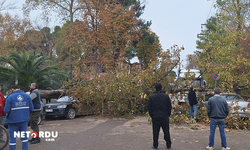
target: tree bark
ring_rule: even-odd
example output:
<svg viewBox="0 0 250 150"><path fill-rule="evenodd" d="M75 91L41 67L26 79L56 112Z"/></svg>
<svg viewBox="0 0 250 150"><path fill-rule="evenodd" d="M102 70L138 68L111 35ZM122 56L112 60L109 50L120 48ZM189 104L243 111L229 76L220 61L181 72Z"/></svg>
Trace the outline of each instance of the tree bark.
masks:
<svg viewBox="0 0 250 150"><path fill-rule="evenodd" d="M41 98L45 98L58 99L60 97L65 95L66 93L66 91L62 90L39 90Z"/></svg>

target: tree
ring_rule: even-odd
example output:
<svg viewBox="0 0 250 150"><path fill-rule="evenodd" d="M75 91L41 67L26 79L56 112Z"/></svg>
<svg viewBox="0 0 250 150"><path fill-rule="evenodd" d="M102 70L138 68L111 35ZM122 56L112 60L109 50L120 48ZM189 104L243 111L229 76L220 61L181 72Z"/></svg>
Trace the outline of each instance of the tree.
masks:
<svg viewBox="0 0 250 150"><path fill-rule="evenodd" d="M2 2L0 4L0 11L14 9L16 9L15 5L14 7L15 3L7 3L6 5L6 1L8 0L2 0Z"/></svg>
<svg viewBox="0 0 250 150"><path fill-rule="evenodd" d="M139 42L136 45L137 52L137 56L140 61L144 66L144 68L147 68L149 64L157 59L157 57L161 51L161 45L160 45L158 37L153 33L144 29L142 29L142 33L141 33Z"/></svg>
<svg viewBox="0 0 250 150"><path fill-rule="evenodd" d="M75 40L79 33L78 33L80 29L74 30L76 25L79 21L74 22L72 23L68 21L68 22L64 24L62 28L58 27L56 27L54 32L53 35L54 35L56 39L56 43L55 45L57 57L56 63L62 67L63 68L69 68L67 69L72 73L74 60L78 62L81 58L83 51L83 50L80 46L81 44L82 43L76 40Z"/></svg>
<svg viewBox="0 0 250 150"><path fill-rule="evenodd" d="M56 42L56 38L54 34L52 33L51 32L49 27L45 27L40 30L40 31L43 35L43 41L42 39L43 49L44 55L45 55L49 58L51 58L52 57L53 49L56 43L54 42Z"/></svg>
<svg viewBox="0 0 250 150"><path fill-rule="evenodd" d="M53 13L55 13L59 14L57 15L62 17L61 21L68 21L73 22L77 15L81 14L82 9L82 5L81 1L83 0L26 0L26 3L23 8L25 14L27 15L29 14L31 10L35 10L41 8L39 9L43 10L44 17L47 17Z"/></svg>
<svg viewBox="0 0 250 150"><path fill-rule="evenodd" d="M48 58L52 58L53 49L56 43L55 43L56 41L54 33L50 33L50 28L46 27L43 28L39 30L31 29L26 31L23 36L19 37L16 41L16 49L20 52L31 52L35 51L37 52L41 52L41 54L48 57Z"/></svg>
<svg viewBox="0 0 250 150"><path fill-rule="evenodd" d="M137 33L140 38L139 40L136 39L133 43L131 48L126 48L126 57L127 61L129 61L136 56L141 58L139 60L147 66L147 62L149 62L153 59L155 59L155 54L152 55L152 58L147 56L155 52L155 53L159 52L161 48L159 47L157 51L154 51L157 49L152 49L151 53L148 53L148 50L145 50L145 52L143 52L143 49L140 49L139 46L142 48L142 47L146 47L148 46L153 47L158 44L160 47L157 35L151 31L149 29L152 23L151 21L147 21L139 17L143 14L145 7L140 1L141 0L118 0L120 4L121 4L125 7L132 7L130 8L134 9L135 13L134 13L137 20L137 27L138 29ZM148 40L151 39L150 43L148 43ZM152 40L152 39L154 39L153 43ZM143 53L145 56L144 58Z"/></svg>
<svg viewBox="0 0 250 150"><path fill-rule="evenodd" d="M20 52L31 52L35 51L40 52L42 51L43 44L42 46L43 34L41 32L33 29L29 30L27 30L22 37L18 38L16 43L17 50Z"/></svg>
<svg viewBox="0 0 250 150"><path fill-rule="evenodd" d="M54 65L50 66L44 66L44 63L48 62L53 60L43 57L45 56L41 56L41 53L34 52L30 54L29 53L25 53L21 54L15 51L10 53L9 54L7 58L5 57L0 57L0 62L2 62L6 64L4 65L0 65L0 82L7 88L8 88L13 84L18 83L20 87L25 88L29 87L32 82L36 82L41 87L39 88L44 88L48 86L52 88L57 88L61 87L63 79L64 80L69 76L67 72L61 70L58 66Z"/></svg>
<svg viewBox="0 0 250 150"><path fill-rule="evenodd" d="M75 19L81 15L85 4L84 4L83 0L26 0L26 5L24 5L23 9L25 14L27 15L29 14L31 10L35 10L41 8L39 9L43 10L43 17L47 19L50 18L48 17L54 13L57 13L60 18L61 16L61 21L66 22L68 21L72 23L76 20ZM72 54L71 48L73 47L69 47L67 50L69 55L68 54L69 60L69 71L72 72L72 57L71 52ZM49 56L53 55L52 54L52 48L54 44L53 43L46 35L45 33L45 41L47 38L47 43L49 47Z"/></svg>
<svg viewBox="0 0 250 150"><path fill-rule="evenodd" d="M180 61L180 53L183 48L180 48L176 45L164 52L159 55L160 59L158 59L150 63L148 67L140 72L134 73L130 73L127 67L117 67L116 71L108 70L104 73L98 74L94 74L90 71L88 71L87 65L82 65L82 68L75 68L74 73L75 77L70 80L65 84L67 88L67 93L75 97L79 98L80 103L75 106L78 108L83 110L87 103L88 105L95 104L92 108L96 115L102 114L103 115L114 116L121 115L126 117L135 114L145 114L147 111L147 104L148 96L152 94L154 90L154 84L158 82L162 83L163 89L169 92L171 82L174 84L175 74L172 70L179 65ZM82 70L86 70L83 75Z"/></svg>
<svg viewBox="0 0 250 150"><path fill-rule="evenodd" d="M83 18L71 25L66 35L68 39L66 43L70 46L80 44L81 53L78 52L78 48L72 50L76 53L81 55L77 60L88 58L90 56L94 56L96 61L98 64L98 68L102 70L105 68L110 67L115 68L116 64L125 59L125 48L131 46L132 39L135 39L137 35L135 34L137 21L134 15L134 11L129 9L130 8L125 9L120 6L122 5L111 3L107 3L103 4L97 0L90 1L85 1L86 5L84 9L85 10Z"/></svg>
<svg viewBox="0 0 250 150"><path fill-rule="evenodd" d="M249 49L244 48L243 43L249 38L247 26L247 20L248 20L244 14L245 6L245 1L235 0L227 0L225 1L217 1L217 5L220 12L216 14L216 16L209 19L206 24L207 30L203 31L202 36L200 36L200 41L198 41L198 48L202 49L202 51L197 53L199 58L197 59L199 67L205 72L204 76L212 82L211 75L216 72L220 74L220 81L219 79L220 86L226 90L232 91L234 84L244 85L249 82L249 64Z"/></svg>
<svg viewBox="0 0 250 150"><path fill-rule="evenodd" d="M186 59L187 63L186 69L193 69L198 68L196 63L197 59L196 61L197 57L194 53L193 55L191 54L189 55L187 55L187 61Z"/></svg>
<svg viewBox="0 0 250 150"><path fill-rule="evenodd" d="M18 16L12 17L7 13L4 15L0 14L0 45L1 43L0 52L0 56L6 56L9 52L14 51L19 51L18 45L20 45L24 44L23 36L27 30L31 29L31 26L29 21L27 20L22 20L17 17ZM20 40L17 40L18 39Z"/></svg>

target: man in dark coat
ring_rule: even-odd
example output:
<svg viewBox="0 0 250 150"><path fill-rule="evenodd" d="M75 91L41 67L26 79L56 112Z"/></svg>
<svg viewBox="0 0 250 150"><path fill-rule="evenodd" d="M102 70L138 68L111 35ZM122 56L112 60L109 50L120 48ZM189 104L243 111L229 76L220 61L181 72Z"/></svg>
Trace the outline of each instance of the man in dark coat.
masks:
<svg viewBox="0 0 250 150"><path fill-rule="evenodd" d="M153 136L153 148L156 149L158 148L158 142L160 127L162 127L164 134L164 139L166 142L167 148L170 149L171 147L171 142L169 128L169 116L171 115L171 111L172 107L170 99L168 95L161 91L162 90L162 86L160 83L156 83L158 84L155 84L155 90L156 90L153 95L150 96L149 101L148 108L151 119L152 117Z"/></svg>
<svg viewBox="0 0 250 150"><path fill-rule="evenodd" d="M41 115L41 105L40 101L41 101L40 93L38 89L38 84L36 83L32 83L30 87L30 95L32 102L34 106L34 110L30 112L30 123L31 129L37 133L37 137L33 138L30 140L28 141L32 144L40 143L39 131L39 127L37 123L40 115Z"/></svg>
<svg viewBox="0 0 250 150"><path fill-rule="evenodd" d="M188 98L190 106L190 115L192 118L192 113L194 110L194 118L196 118L197 110L197 102L198 104L196 94L194 90L193 91L193 86L192 88L191 86L190 91L188 94Z"/></svg>

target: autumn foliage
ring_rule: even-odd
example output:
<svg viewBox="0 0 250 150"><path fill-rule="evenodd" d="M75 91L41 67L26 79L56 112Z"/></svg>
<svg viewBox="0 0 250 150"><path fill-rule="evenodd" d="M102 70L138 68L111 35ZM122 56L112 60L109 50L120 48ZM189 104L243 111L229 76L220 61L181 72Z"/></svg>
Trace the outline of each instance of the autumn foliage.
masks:
<svg viewBox="0 0 250 150"><path fill-rule="evenodd" d="M78 65L74 72L75 78L67 83L68 91L69 94L79 99L80 103L76 106L80 109L84 108L86 104L88 105L95 104L91 107L97 115L99 114L111 116L131 116L135 114L144 114L147 110L148 96L152 94L154 90L154 83L161 82L164 88L164 90L169 91L170 83L173 83L175 76L171 76L171 70L179 64L179 55L182 48L175 46L166 52L162 52L160 56L161 60L157 60L150 64L150 66L146 69L139 69L131 71L129 67L125 64L121 62L117 62L115 69L107 70L103 73L93 73L89 67L84 64ZM168 78L163 78L165 74ZM81 72L84 70L84 74Z"/></svg>

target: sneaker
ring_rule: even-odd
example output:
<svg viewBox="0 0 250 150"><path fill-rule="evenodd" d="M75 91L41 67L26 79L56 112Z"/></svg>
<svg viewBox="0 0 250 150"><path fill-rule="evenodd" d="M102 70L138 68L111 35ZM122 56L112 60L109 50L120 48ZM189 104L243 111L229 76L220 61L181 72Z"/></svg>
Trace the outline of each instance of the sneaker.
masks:
<svg viewBox="0 0 250 150"><path fill-rule="evenodd" d="M227 148L222 147L222 150L230 150L230 147L225 147Z"/></svg>
<svg viewBox="0 0 250 150"><path fill-rule="evenodd" d="M209 145L205 147L207 148L205 149L212 150L213 150L213 147L210 147Z"/></svg>

